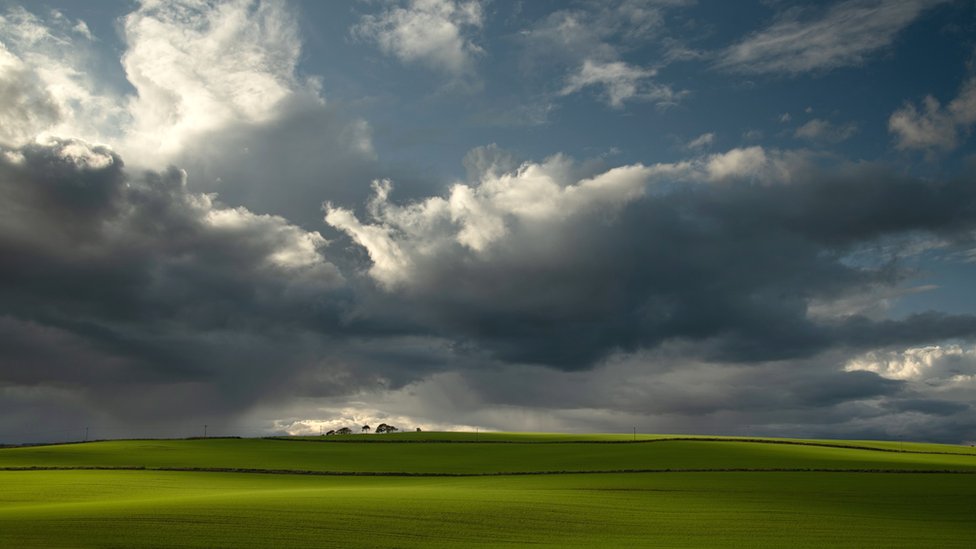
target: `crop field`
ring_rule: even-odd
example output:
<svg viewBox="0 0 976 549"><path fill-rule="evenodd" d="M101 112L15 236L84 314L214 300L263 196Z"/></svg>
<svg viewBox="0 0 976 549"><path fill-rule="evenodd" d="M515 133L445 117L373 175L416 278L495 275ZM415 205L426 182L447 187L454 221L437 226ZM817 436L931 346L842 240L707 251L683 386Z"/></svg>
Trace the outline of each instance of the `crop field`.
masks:
<svg viewBox="0 0 976 549"><path fill-rule="evenodd" d="M655 436L510 434L406 433L399 434L266 439L131 440L0 449L0 547L448 547L452 546L747 547L971 547L976 536L976 451L968 447L931 444Z"/></svg>

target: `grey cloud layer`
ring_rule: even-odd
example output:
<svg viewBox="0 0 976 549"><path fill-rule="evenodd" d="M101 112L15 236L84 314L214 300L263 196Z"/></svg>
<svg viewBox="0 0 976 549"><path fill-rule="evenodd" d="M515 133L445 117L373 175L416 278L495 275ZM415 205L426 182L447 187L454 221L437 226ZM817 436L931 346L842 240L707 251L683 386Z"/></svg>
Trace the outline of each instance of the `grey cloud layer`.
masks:
<svg viewBox="0 0 976 549"><path fill-rule="evenodd" d="M817 358L759 364L713 363L688 358L696 353L686 345L668 345L656 351L618 356L591 370L567 372L547 368L513 365L488 369L472 369L434 374L400 389L356 395L356 407L342 407L341 401L324 400L322 416L342 418L360 411L381 418L384 410L396 410L403 418L424 426L448 419L456 425L479 425L484 428L547 431L622 432L636 426L639 431L714 434L867 438L921 438L952 443L976 439L976 416L970 404L971 380L952 387L933 387L913 380L889 379L869 371L840 371L837 366L844 361L844 353L828 353Z"/></svg>
<svg viewBox="0 0 976 549"><path fill-rule="evenodd" d="M971 181L929 182L894 175L874 166L849 166L827 171L796 164L789 184L758 183L784 167L782 153L745 153L736 150L678 165L630 166L597 173L561 157L506 172L512 161L503 151L486 149L470 169L482 170L476 183L455 185L449 196L397 207L382 184L371 206L372 223L361 223L351 211L330 207L327 220L352 235L370 254L357 256L350 242L333 242L328 249L343 261L344 273L324 255L326 240L280 218L222 205L212 196L190 192L180 171L130 173L112 151L71 139L3 150L0 177L3 204L0 251L5 259L0 330L3 339L2 384L9 388L52 387L71 392L105 414L125 412L135 422L201 414L233 414L289 394L340 395L378 384L394 389L442 371L485 371L539 364L566 371L590 371L612 357L683 344L681 356L631 363L652 385L682 378L673 365L694 360L717 376L725 363L736 364L743 388L769 383L778 388L770 407L831 408L867 398L892 398L886 408L953 415L966 409L933 397L898 396L900 384L887 382L879 369L844 373L838 363L801 364L825 353L902 347L976 336L976 318L929 313L898 320L873 320L864 316L810 317L810 301L838 299L903 280L897 264L861 265L847 261L853 251L904 235L929 234L948 242L970 238L976 201ZM615 397L614 414L697 414L696 409L742 414L758 404L749 395L696 398L686 410L649 390ZM473 385L487 403L507 402L499 392L480 382ZM555 398L594 408L598 403L573 395L571 384ZM543 383L525 386L536 406L547 407ZM754 365L785 359L776 376Z"/></svg>

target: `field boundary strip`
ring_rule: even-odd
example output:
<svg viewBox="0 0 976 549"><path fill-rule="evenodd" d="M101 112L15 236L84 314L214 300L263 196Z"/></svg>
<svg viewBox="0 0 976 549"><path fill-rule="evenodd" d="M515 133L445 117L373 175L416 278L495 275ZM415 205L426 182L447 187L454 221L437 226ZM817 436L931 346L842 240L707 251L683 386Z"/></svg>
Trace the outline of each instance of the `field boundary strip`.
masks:
<svg viewBox="0 0 976 549"><path fill-rule="evenodd" d="M947 455L976 457L976 453L901 449L876 447L850 444L836 444L825 442L813 442L770 439L733 439L714 437L676 437L636 440L566 440L544 441L486 440L431 439L423 440L394 439L378 440L373 437L369 440L343 439L328 437L276 437L264 437L265 440L296 442L326 443L401 444L508 444L525 445L548 444L642 444L666 442L720 442L793 445L832 448L867 450L890 453Z"/></svg>
<svg viewBox="0 0 976 549"><path fill-rule="evenodd" d="M580 470L486 472L398 472L376 471L328 471L281 469L200 467L156 467L134 466L1 466L0 472L59 471L133 471L268 474L322 476L365 477L480 477L590 474L676 473L732 473L736 472L755 473L861 473L884 474L945 474L976 475L976 470L956 469L908 469L886 468L658 468L636 469Z"/></svg>

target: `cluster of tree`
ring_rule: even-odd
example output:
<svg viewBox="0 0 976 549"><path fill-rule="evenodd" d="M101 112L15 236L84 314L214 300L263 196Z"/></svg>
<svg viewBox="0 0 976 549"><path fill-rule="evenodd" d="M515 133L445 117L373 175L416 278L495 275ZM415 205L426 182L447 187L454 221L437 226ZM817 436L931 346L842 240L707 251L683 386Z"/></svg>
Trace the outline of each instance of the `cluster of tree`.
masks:
<svg viewBox="0 0 976 549"><path fill-rule="evenodd" d="M375 433L384 433L397 432L399 429L395 426L382 423L375 429ZM353 430L348 427L344 427L337 430L330 430L324 434L324 436L341 435L345 435L352 434ZM371 427L368 425L363 425L361 428L361 432L365 433L370 431ZM416 431L420 431L419 427Z"/></svg>

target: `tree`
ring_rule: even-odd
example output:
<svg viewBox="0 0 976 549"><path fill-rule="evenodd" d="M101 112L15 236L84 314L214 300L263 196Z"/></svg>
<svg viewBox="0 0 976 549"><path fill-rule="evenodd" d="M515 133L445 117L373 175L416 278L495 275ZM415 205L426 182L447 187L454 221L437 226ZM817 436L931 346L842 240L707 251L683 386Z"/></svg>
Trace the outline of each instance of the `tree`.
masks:
<svg viewBox="0 0 976 549"><path fill-rule="evenodd" d="M375 433L387 433L399 431L397 427L383 423L375 429Z"/></svg>
<svg viewBox="0 0 976 549"><path fill-rule="evenodd" d="M369 432L371 428L369 425L363 425L361 429L362 432Z"/></svg>
<svg viewBox="0 0 976 549"><path fill-rule="evenodd" d="M343 427L335 432L335 434L340 435L347 435L352 433L351 429L347 427Z"/></svg>
<svg viewBox="0 0 976 549"><path fill-rule="evenodd" d="M334 430L330 430L326 433L325 434L326 436L330 436L335 434L335 432Z"/></svg>

